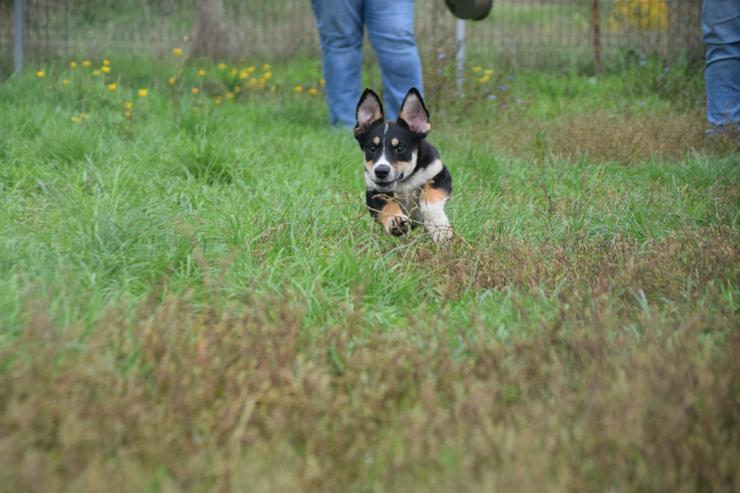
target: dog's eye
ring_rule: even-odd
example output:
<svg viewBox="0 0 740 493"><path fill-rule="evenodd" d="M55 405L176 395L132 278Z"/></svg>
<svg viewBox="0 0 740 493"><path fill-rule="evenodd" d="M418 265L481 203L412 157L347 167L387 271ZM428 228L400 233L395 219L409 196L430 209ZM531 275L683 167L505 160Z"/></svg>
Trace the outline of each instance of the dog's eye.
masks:
<svg viewBox="0 0 740 493"><path fill-rule="evenodd" d="M367 147L367 150L372 153L376 152L377 150L377 146L373 145L371 145Z"/></svg>
<svg viewBox="0 0 740 493"><path fill-rule="evenodd" d="M401 145L398 145L396 148L396 152L401 153L402 153L406 150L405 146Z"/></svg>

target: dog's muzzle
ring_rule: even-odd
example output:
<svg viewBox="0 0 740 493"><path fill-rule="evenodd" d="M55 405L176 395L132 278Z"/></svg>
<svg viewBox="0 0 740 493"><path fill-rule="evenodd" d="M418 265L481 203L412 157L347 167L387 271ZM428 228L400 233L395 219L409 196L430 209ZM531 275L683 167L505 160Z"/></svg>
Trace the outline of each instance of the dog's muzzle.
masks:
<svg viewBox="0 0 740 493"><path fill-rule="evenodd" d="M374 187L377 191L384 192L389 192L394 190L396 186L397 182L395 181L381 182L374 180L373 181Z"/></svg>
<svg viewBox="0 0 740 493"><path fill-rule="evenodd" d="M391 173L391 167L385 164L382 164L375 166L373 172L377 181L381 182L385 182L388 177Z"/></svg>
<svg viewBox="0 0 740 493"><path fill-rule="evenodd" d="M371 179L374 185L374 188L378 190L378 191L387 192L391 191L395 189L397 184L402 181L405 177L405 173L401 172L394 180L389 180L375 179L380 176L378 176L377 170L374 170L373 175L375 176ZM386 176L385 173L381 172L381 175Z"/></svg>

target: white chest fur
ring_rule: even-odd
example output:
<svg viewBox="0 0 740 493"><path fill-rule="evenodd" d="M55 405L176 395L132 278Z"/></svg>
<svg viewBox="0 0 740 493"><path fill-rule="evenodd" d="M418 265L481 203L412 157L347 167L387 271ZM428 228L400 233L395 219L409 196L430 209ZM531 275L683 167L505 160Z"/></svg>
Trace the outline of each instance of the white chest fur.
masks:
<svg viewBox="0 0 740 493"><path fill-rule="evenodd" d="M442 161L440 159L436 159L425 168L418 171L396 185L395 190L398 195L402 193L420 189L425 183L433 178L440 172L442 171L443 165Z"/></svg>

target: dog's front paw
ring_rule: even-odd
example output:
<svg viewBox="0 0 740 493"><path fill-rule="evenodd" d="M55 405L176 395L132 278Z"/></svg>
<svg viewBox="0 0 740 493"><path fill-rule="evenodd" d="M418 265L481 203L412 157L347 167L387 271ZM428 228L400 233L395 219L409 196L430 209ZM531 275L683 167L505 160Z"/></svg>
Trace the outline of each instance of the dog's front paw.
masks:
<svg viewBox="0 0 740 493"><path fill-rule="evenodd" d="M410 221L408 217L403 215L398 215L400 216L395 216L386 222L385 227L386 231L390 234L394 236L401 236L409 232L411 226Z"/></svg>
<svg viewBox="0 0 740 493"><path fill-rule="evenodd" d="M448 226L436 226L431 229L432 238L435 243L443 243L447 242L452 239L453 235L452 229Z"/></svg>

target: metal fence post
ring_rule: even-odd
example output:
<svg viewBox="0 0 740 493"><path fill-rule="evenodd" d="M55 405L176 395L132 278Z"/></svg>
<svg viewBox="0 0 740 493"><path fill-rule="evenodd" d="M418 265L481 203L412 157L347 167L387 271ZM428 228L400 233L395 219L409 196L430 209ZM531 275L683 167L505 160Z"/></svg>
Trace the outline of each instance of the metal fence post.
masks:
<svg viewBox="0 0 740 493"><path fill-rule="evenodd" d="M456 22L456 39L457 43L456 62L456 85L458 97L463 97L464 95L463 89L464 79L465 57L465 20L458 19Z"/></svg>
<svg viewBox="0 0 740 493"><path fill-rule="evenodd" d="M22 70L24 59L24 0L14 0L14 67L16 75Z"/></svg>

